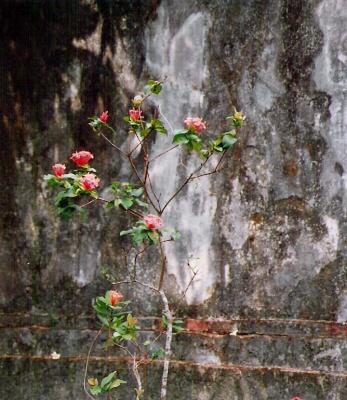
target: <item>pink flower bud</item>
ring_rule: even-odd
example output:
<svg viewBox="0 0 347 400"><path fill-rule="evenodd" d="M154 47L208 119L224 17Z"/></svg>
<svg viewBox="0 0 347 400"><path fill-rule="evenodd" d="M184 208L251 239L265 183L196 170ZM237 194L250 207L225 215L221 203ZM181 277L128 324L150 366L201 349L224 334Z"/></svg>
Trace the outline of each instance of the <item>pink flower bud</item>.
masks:
<svg viewBox="0 0 347 400"><path fill-rule="evenodd" d="M94 158L93 154L87 151L82 151L73 153L70 158L77 166L81 167L87 165L90 160Z"/></svg>
<svg viewBox="0 0 347 400"><path fill-rule="evenodd" d="M109 295L110 303L113 307L114 306L123 299L124 296L120 293L116 291L109 291Z"/></svg>
<svg viewBox="0 0 347 400"><path fill-rule="evenodd" d="M100 121L105 124L107 123L109 117L108 112L109 111L105 111L104 113L103 111L99 117Z"/></svg>
<svg viewBox="0 0 347 400"><path fill-rule="evenodd" d="M206 129L206 123L201 119L203 118L193 117L195 118L189 117L185 119L184 123L186 128L195 131L196 133L200 133L204 130Z"/></svg>
<svg viewBox="0 0 347 400"><path fill-rule="evenodd" d="M134 108L129 110L129 115L134 121L138 121L141 117L142 113L142 111L138 109L134 109Z"/></svg>
<svg viewBox="0 0 347 400"><path fill-rule="evenodd" d="M297 397L294 397L290 400L304 400L300 398L301 397L295 396Z"/></svg>
<svg viewBox="0 0 347 400"><path fill-rule="evenodd" d="M53 172L56 177L60 177L64 174L66 167L64 164L56 164L52 166L52 168Z"/></svg>
<svg viewBox="0 0 347 400"><path fill-rule="evenodd" d="M148 229L153 230L159 229L163 227L163 223L162 218L156 215L149 214L145 216L144 217L143 219Z"/></svg>
<svg viewBox="0 0 347 400"><path fill-rule="evenodd" d="M95 174L92 173L88 173L86 174L80 178L80 181L83 187L86 191L90 191L98 187L100 180Z"/></svg>

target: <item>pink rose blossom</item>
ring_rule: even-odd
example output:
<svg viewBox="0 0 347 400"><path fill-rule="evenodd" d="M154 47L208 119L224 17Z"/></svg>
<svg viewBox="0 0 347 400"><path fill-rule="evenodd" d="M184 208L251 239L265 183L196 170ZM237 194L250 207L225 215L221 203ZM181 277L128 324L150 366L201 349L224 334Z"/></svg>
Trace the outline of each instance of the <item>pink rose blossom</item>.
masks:
<svg viewBox="0 0 347 400"><path fill-rule="evenodd" d="M109 291L110 304L113 306L114 306L123 299L124 296L120 293L116 291L112 290L113 291Z"/></svg>
<svg viewBox="0 0 347 400"><path fill-rule="evenodd" d="M52 166L52 168L53 172L56 177L60 177L64 174L66 167L64 164L56 164Z"/></svg>
<svg viewBox="0 0 347 400"><path fill-rule="evenodd" d="M193 117L189 117L185 119L184 123L186 128L195 131L196 133L200 133L204 130L206 129L206 124L202 119L202 118L197 117L191 118Z"/></svg>
<svg viewBox="0 0 347 400"><path fill-rule="evenodd" d="M159 229L163 227L163 223L162 218L156 215L149 214L145 216L144 217L143 219L148 229L153 230Z"/></svg>
<svg viewBox="0 0 347 400"><path fill-rule="evenodd" d="M100 180L95 174L91 173L88 173L86 174L80 178L80 181L83 187L86 191L90 191L98 187Z"/></svg>
<svg viewBox="0 0 347 400"><path fill-rule="evenodd" d="M133 120L137 121L141 118L142 112L142 111L138 109L134 109L134 108L129 110L129 115Z"/></svg>
<svg viewBox="0 0 347 400"><path fill-rule="evenodd" d="M82 151L73 153L70 158L77 166L81 167L88 164L89 161L94 158L93 154L87 151Z"/></svg>
<svg viewBox="0 0 347 400"><path fill-rule="evenodd" d="M290 400L304 400L300 398L301 397L295 396L297 397L294 397Z"/></svg>
<svg viewBox="0 0 347 400"><path fill-rule="evenodd" d="M103 111L99 117L100 121L105 124L107 123L109 117L108 112L109 111L105 111L104 113Z"/></svg>

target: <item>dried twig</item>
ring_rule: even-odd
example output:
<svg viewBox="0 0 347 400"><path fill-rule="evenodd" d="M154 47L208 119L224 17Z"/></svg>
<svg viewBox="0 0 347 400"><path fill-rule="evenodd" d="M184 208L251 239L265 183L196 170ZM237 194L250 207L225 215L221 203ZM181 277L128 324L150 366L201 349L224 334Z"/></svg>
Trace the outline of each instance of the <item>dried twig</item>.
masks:
<svg viewBox="0 0 347 400"><path fill-rule="evenodd" d="M89 398L93 400L95 400L93 396L88 392L86 385L87 378L88 368L91 352L94 346L97 339L101 333L102 331L102 327L97 333L93 340L89 349L85 366L85 370L84 375L83 385L84 391Z"/></svg>

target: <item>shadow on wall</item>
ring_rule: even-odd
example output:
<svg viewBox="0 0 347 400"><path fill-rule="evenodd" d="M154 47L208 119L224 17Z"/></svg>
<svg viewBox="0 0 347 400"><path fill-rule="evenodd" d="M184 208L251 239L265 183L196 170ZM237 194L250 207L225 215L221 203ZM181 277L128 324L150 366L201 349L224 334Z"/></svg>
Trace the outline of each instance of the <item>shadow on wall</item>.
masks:
<svg viewBox="0 0 347 400"><path fill-rule="evenodd" d="M3 245L0 251L0 304L26 286L23 282L29 274L27 265L29 259L39 272L42 263L40 251L34 251L24 231L23 223L40 192L40 178L50 167L53 156L53 147L63 148L69 144L78 148L88 145L98 147L96 138L88 137L86 141L87 118L95 113L100 104L107 104L110 114L123 106L117 102L116 92L118 88L116 72L105 53L114 54L117 43L125 38L129 47L128 51L135 77L140 75L144 59L142 39L136 41L134 30L141 31L156 8L157 1L107 1L99 0L93 5L77 0L65 0L41 2L3 0L0 5L0 34L3 42L0 48L0 132L1 136L0 163L3 179L0 200L0 241ZM96 53L75 45L76 41L87 40L100 26L101 42L100 48ZM78 98L80 102L76 108L69 94L71 75L76 74L77 69L79 76ZM52 125L57 133L52 135Z"/></svg>

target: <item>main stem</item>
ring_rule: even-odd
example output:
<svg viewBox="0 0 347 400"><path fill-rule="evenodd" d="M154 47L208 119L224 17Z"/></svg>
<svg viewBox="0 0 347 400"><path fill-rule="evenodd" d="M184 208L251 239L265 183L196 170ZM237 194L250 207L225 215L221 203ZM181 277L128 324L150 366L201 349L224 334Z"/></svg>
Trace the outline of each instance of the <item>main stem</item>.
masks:
<svg viewBox="0 0 347 400"><path fill-rule="evenodd" d="M167 400L167 386L169 366L170 361L171 357L172 329L173 317L169 307L169 304L166 296L163 290L159 291L164 305L164 309L167 319L166 341L165 344L165 355L164 359L162 376L161 387L160 400Z"/></svg>

